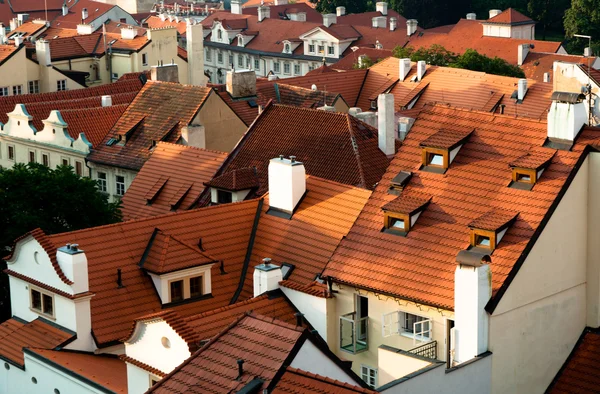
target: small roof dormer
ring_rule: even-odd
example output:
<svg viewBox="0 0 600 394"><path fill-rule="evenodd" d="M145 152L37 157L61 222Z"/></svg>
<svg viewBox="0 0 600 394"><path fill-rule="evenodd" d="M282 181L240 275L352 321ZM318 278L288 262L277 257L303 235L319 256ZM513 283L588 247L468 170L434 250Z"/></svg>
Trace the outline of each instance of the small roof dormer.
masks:
<svg viewBox="0 0 600 394"><path fill-rule="evenodd" d="M383 231L387 233L406 236L411 229L415 224L420 215L430 202L432 197L428 195L418 192L403 193L398 197L382 207L384 214L384 227Z"/></svg>
<svg viewBox="0 0 600 394"><path fill-rule="evenodd" d="M466 132L447 129L443 129L429 137L420 143L422 150L422 163L421 170L438 173L445 173L463 145L464 145L473 131Z"/></svg>
<svg viewBox="0 0 600 394"><path fill-rule="evenodd" d="M542 148L534 148L525 155L521 156L509 163L512 173L512 179L509 185L512 188L524 190L531 190L537 182L546 168L547 168L555 154L557 150Z"/></svg>
<svg viewBox="0 0 600 394"><path fill-rule="evenodd" d="M204 185L211 188L211 203L216 204L243 201L251 191L256 190L259 186L259 181L257 171L255 167L246 167L227 172L214 178L208 182L205 182Z"/></svg>
<svg viewBox="0 0 600 394"><path fill-rule="evenodd" d="M390 186L388 190L388 194L399 195L408 183L412 177L412 172L405 171L401 171L390 181Z"/></svg>
<svg viewBox="0 0 600 394"><path fill-rule="evenodd" d="M508 229L518 216L517 212L508 211L495 209L488 212L471 222L468 226L470 230L470 245L469 250L489 252L493 252L498 245Z"/></svg>

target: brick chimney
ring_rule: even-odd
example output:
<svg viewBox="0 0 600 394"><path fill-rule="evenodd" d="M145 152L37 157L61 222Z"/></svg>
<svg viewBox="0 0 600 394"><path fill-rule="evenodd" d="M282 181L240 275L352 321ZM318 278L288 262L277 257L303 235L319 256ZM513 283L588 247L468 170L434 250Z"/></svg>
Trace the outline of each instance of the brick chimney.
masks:
<svg viewBox="0 0 600 394"><path fill-rule="evenodd" d="M394 96L391 94L380 94L378 97L378 145L380 150L389 157L393 156L395 153L395 127Z"/></svg>
<svg viewBox="0 0 600 394"><path fill-rule="evenodd" d="M254 298L268 291L274 290L279 287L279 283L282 279L282 274L281 267L271 263L271 258L264 258L263 263L255 267L253 275Z"/></svg>
<svg viewBox="0 0 600 394"><path fill-rule="evenodd" d="M151 81L158 81L179 83L178 74L178 68L177 64L173 64L163 65L161 61L161 64L156 66L151 66Z"/></svg>
<svg viewBox="0 0 600 394"><path fill-rule="evenodd" d="M186 47L188 58L188 84L199 86L206 86L207 79L204 73L204 48L203 43L204 39L203 30L203 26L199 23L188 22L186 26Z"/></svg>
<svg viewBox="0 0 600 394"><path fill-rule="evenodd" d="M306 174L304 166L302 162L296 161L295 156L290 156L290 159L285 159L282 154L279 158L270 159L268 170L269 194L269 202L270 208L292 215L295 208L306 192Z"/></svg>

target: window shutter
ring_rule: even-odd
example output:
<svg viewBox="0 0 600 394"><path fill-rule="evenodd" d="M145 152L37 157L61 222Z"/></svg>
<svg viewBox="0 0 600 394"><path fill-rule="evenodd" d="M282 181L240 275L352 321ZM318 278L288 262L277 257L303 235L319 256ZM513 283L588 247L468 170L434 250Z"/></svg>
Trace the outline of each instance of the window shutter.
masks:
<svg viewBox="0 0 600 394"><path fill-rule="evenodd" d="M399 335L400 329L400 312L396 311L382 315L382 337L388 337L394 335Z"/></svg>

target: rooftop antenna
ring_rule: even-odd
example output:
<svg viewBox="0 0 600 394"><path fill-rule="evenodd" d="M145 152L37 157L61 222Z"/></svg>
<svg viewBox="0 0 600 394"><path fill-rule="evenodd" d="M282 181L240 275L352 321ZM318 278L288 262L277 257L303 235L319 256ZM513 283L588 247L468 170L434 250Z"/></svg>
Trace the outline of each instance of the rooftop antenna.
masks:
<svg viewBox="0 0 600 394"><path fill-rule="evenodd" d="M583 38L588 38L588 47L590 52L588 58L587 70L588 82L585 88L585 94L588 100L588 125L591 126L592 124L592 118L591 95L591 79L590 75L591 65L590 63L591 59L591 35L574 34L574 37Z"/></svg>

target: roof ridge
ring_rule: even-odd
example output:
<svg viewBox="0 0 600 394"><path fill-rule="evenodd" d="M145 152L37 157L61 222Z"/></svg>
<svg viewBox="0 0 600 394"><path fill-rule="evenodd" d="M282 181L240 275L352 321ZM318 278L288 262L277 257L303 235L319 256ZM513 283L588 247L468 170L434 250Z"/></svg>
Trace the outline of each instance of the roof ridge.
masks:
<svg viewBox="0 0 600 394"><path fill-rule="evenodd" d="M193 315L188 316L184 318L187 321L194 319L208 317L214 315L243 306L257 302L267 298L268 300L268 296L265 292L265 294L232 304L227 305L219 308L213 309L209 311L203 312Z"/></svg>
<svg viewBox="0 0 600 394"><path fill-rule="evenodd" d="M198 147L189 145L184 145L170 142L166 141L158 141L157 143L157 147L160 145L165 146L169 148L174 147L183 148L180 150L199 150L199 151L215 153L217 154L226 156L229 153L225 152L203 148ZM129 105L127 104L121 104L124 105Z"/></svg>
<svg viewBox="0 0 600 394"><path fill-rule="evenodd" d="M523 120L528 121L534 123L542 123L546 124L547 120L540 118L537 119L524 116L505 114L494 113L485 111L479 109L467 108L454 107L447 104L439 103L432 103L424 106L421 112L427 112L427 107L436 108L443 108L450 109L454 111L466 112L479 114L491 116L500 118L511 119Z"/></svg>
<svg viewBox="0 0 600 394"><path fill-rule="evenodd" d="M307 329L302 326L296 326L278 319L274 317L271 317L256 313L251 311L247 313L249 318L251 318L271 324L284 328L292 330L299 332L303 332Z"/></svg>
<svg viewBox="0 0 600 394"><path fill-rule="evenodd" d="M370 390L354 385L331 378L290 366L287 366L286 371L295 374L307 377L313 379L317 380L341 387L345 388L350 389L359 393L370 393L374 391Z"/></svg>

